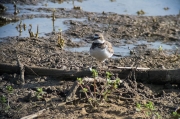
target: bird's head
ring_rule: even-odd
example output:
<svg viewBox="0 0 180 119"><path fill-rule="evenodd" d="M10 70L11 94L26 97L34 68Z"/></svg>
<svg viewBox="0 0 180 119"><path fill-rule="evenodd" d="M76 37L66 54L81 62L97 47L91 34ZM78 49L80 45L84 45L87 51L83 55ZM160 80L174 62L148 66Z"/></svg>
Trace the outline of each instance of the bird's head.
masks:
<svg viewBox="0 0 180 119"><path fill-rule="evenodd" d="M104 43L105 41L103 35L100 33L95 33L93 39L95 44L96 43Z"/></svg>

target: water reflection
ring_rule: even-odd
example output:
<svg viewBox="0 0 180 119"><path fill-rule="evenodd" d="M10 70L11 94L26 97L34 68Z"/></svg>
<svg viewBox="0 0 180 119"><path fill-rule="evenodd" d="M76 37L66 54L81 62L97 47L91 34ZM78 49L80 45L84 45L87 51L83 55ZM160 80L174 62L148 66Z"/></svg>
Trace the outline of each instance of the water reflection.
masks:
<svg viewBox="0 0 180 119"><path fill-rule="evenodd" d="M166 44L159 41L153 42L149 42L141 40L136 42L137 43L129 44L124 43L124 40L121 40L122 44L121 46L115 46L113 47L114 51L114 54L122 56L128 56L130 55L130 51L129 49L133 50L136 47L141 46L139 47L143 46L147 47L149 49L159 49L157 48L162 47L164 51L165 50L173 50L175 46L174 44ZM69 48L65 48L69 51L76 52L89 52L90 44L87 46L81 47Z"/></svg>
<svg viewBox="0 0 180 119"><path fill-rule="evenodd" d="M28 14L37 14L41 13L31 9L44 8L42 7L49 8L62 8L71 9L75 7L73 6L78 6L80 7L85 11L102 13L103 12L112 12L120 14L135 15L137 15L137 11L143 10L146 13L143 15L150 16L169 15L176 15L179 13L180 7L180 0L170 0L125 0L50 0L52 1L46 0L47 1L43 1L37 5L19 5L18 3L18 8L22 11L17 15ZM13 4L4 4L7 8L8 6L7 13L14 13ZM49 14L44 12L43 12L43 14Z"/></svg>
<svg viewBox="0 0 180 119"><path fill-rule="evenodd" d="M120 14L137 15L137 11L142 10L147 14L144 14L148 16L167 15L175 15L179 13L180 7L180 0L173 0L173 3L172 0L150 0L152 1L144 0L104 0L79 0L73 1L65 0L59 4L54 3L47 1L48 7L57 8L59 7L72 9L74 5L75 6L80 6L83 10L91 12L97 12L102 13L103 11L106 12L114 12ZM166 11L165 8L168 8Z"/></svg>
<svg viewBox="0 0 180 119"><path fill-rule="evenodd" d="M10 23L1 27L0 28L0 38L6 37L8 36L12 37L10 36L16 36L29 37L29 32L27 30L23 30L23 29L22 25L25 24L27 26L29 26L29 24L32 24L32 28L31 31L35 32L37 31L37 27L36 27L38 24L39 28L39 36L43 36L46 34L44 33L49 33L53 31L55 31L59 29L66 30L68 29L68 26L64 24L64 21L67 20L84 21L85 19L68 18L58 19L57 18L54 22L52 19L53 18L36 18L32 19L28 19L24 20L21 22ZM21 27L18 26L20 25Z"/></svg>

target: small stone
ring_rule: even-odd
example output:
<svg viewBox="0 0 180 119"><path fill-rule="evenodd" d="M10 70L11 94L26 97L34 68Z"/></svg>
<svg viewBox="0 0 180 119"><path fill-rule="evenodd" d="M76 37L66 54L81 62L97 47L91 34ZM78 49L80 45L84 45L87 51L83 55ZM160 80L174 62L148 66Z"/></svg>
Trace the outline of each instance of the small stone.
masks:
<svg viewBox="0 0 180 119"><path fill-rule="evenodd" d="M85 109L86 108L82 108L81 113L82 115L86 115L87 113Z"/></svg>
<svg viewBox="0 0 180 119"><path fill-rule="evenodd" d="M142 104L144 105L148 103L147 102L146 100L142 100Z"/></svg>
<svg viewBox="0 0 180 119"><path fill-rule="evenodd" d="M67 67L63 65L61 68L62 70L66 70L67 68Z"/></svg>

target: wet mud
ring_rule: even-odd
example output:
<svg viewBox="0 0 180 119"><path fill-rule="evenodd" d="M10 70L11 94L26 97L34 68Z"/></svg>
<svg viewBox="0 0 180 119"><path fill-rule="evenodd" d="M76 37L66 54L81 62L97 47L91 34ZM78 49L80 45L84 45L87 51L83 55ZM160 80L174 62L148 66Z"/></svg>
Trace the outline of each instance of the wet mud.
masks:
<svg viewBox="0 0 180 119"><path fill-rule="evenodd" d="M111 42L114 47L121 47L128 44L134 44L140 41L147 41L148 43L159 42L173 47L166 50L166 47L159 46L155 48L150 47L146 44L140 44L136 45L132 48L126 49L127 53L126 56L121 55L122 50L117 50L112 58L108 59L104 64L105 68L116 66L123 67L141 67L160 70L167 69L176 69L180 67L180 15L156 16L147 16L125 15L104 12L100 13L83 11L82 9L75 9L55 8L55 24L57 19L66 18L71 19L62 22L69 27L65 30L59 31L58 28L42 36L34 37L9 36L0 38L0 63L4 63L18 65L18 59L23 65L59 69L67 71L74 71L87 70L91 67L97 67L98 62L90 56L88 50L92 42L92 37L95 32L100 32L104 34L105 39ZM1 74L0 79L0 91L5 97L12 96L9 100L11 108L7 110L2 109L5 108L1 102L0 114L2 119L9 118L17 119L39 111L43 109L48 109L41 115L37 119L46 118L125 118L123 119L148 118L141 112L137 112L135 108L137 102L142 104L151 101L154 103L158 112L164 119L168 119L172 118L172 112L176 109L179 102L180 95L179 90L179 85L175 84L166 84L162 85L150 84L144 84L141 82L136 82L129 79L125 79L123 84L117 88L122 92L113 92L109 97L109 101L97 109L91 108L87 102L81 102L77 104L72 103L64 105L60 104L65 101L66 96L74 81L66 81L61 77L35 76L25 76L25 86L19 86L19 74ZM2 11L0 19L1 26L10 22L15 21L18 23L23 20L37 18L47 18L52 20L53 9L46 7L38 7L34 8L21 8L20 11L26 10L29 14L21 13L21 12L16 15L12 13L7 13ZM19 0L16 6L24 4L34 6L43 1L39 0L33 1L27 0ZM42 100L35 99L36 91L40 87L47 93L43 96ZM6 87L6 86L11 85L14 89L12 94L7 94ZM62 47L59 46L58 41L58 37L60 34L64 42ZM79 51L72 51L71 49L75 48L79 49L83 47L86 48ZM7 3L11 3L11 1L1 0L2 4ZM74 20L74 18L85 19L81 21ZM35 27L36 23L30 23ZM134 86L138 86L136 90L134 90ZM27 25L27 31L29 28L28 23ZM33 12L37 12L39 14L34 14Z"/></svg>

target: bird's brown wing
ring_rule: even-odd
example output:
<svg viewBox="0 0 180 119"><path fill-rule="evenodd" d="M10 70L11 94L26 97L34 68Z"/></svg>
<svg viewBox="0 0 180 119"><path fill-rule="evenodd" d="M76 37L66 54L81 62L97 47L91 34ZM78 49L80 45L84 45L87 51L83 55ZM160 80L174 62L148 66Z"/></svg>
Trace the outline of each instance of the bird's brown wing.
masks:
<svg viewBox="0 0 180 119"><path fill-rule="evenodd" d="M111 43L107 41L103 44L107 46L107 50L111 53L114 53L114 51Z"/></svg>

